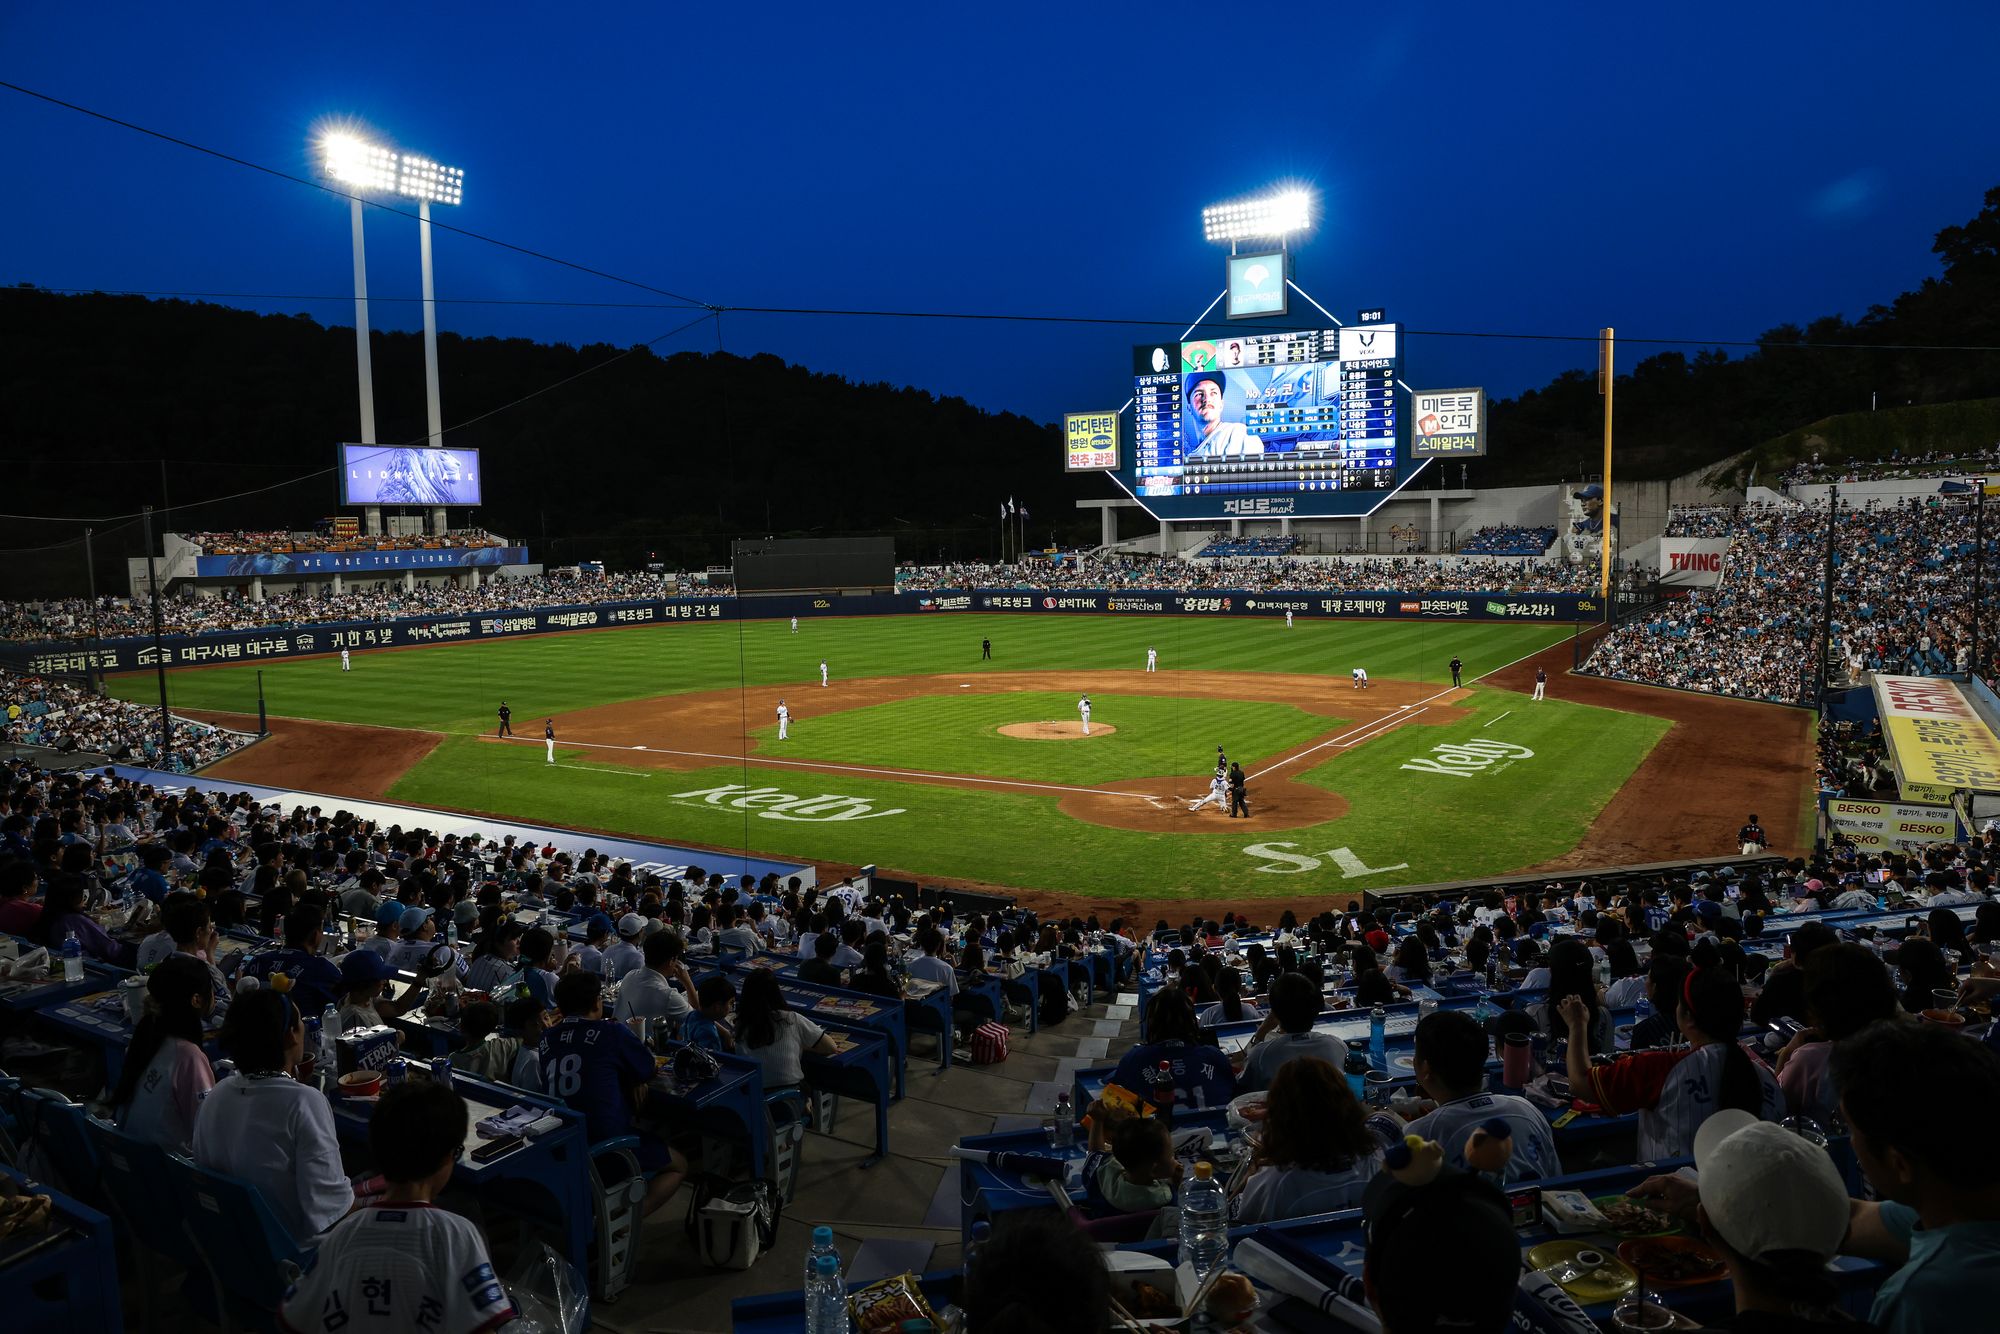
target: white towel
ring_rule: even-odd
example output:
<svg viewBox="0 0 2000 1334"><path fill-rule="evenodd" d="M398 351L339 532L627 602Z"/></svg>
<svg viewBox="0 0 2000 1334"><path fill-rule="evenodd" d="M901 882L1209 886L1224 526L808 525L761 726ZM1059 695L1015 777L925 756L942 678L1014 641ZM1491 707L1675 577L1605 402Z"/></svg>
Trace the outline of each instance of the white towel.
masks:
<svg viewBox="0 0 2000 1334"><path fill-rule="evenodd" d="M1237 1243L1231 1256L1234 1265L1258 1284L1305 1303L1350 1327L1366 1334L1381 1334L1382 1325L1371 1310L1307 1273L1252 1238L1245 1238ZM1358 1292L1361 1287L1359 1280L1346 1278L1341 1287Z"/></svg>

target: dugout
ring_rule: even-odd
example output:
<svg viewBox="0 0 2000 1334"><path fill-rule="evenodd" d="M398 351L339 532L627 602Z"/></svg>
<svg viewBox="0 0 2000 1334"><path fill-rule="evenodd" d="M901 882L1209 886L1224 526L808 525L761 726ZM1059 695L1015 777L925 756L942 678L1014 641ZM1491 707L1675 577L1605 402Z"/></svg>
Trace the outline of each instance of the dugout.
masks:
<svg viewBox="0 0 2000 1334"><path fill-rule="evenodd" d="M895 549L892 537L858 537L854 538L738 540L732 543L732 571L737 596L751 597L806 593L857 594L892 592L895 586Z"/></svg>

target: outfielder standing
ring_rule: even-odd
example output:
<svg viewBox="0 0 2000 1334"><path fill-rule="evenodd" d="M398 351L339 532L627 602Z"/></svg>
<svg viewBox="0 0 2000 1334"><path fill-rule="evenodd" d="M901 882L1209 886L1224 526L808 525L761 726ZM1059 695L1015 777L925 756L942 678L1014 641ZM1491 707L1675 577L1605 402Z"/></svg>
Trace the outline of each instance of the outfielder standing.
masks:
<svg viewBox="0 0 2000 1334"><path fill-rule="evenodd" d="M794 634L798 633L799 626L798 617L795 615L790 618L790 632Z"/></svg>
<svg viewBox="0 0 2000 1334"><path fill-rule="evenodd" d="M778 739L782 740L787 739L790 712L785 702L781 697L776 708L778 724Z"/></svg>
<svg viewBox="0 0 2000 1334"><path fill-rule="evenodd" d="M498 710L499 726L496 736L505 737L513 736L510 724L511 710L503 699Z"/></svg>
<svg viewBox="0 0 2000 1334"><path fill-rule="evenodd" d="M822 687L825 688L828 684L828 665L826 661L822 660L819 665L822 681Z"/></svg>
<svg viewBox="0 0 2000 1334"><path fill-rule="evenodd" d="M1294 612L1288 608L1285 612L1285 621L1287 629L1293 628Z"/></svg>
<svg viewBox="0 0 2000 1334"><path fill-rule="evenodd" d="M552 766L555 762L555 735L552 718L545 720L544 736L547 755L546 762Z"/></svg>
<svg viewBox="0 0 2000 1334"><path fill-rule="evenodd" d="M1149 647L1146 654L1146 664L1145 671L1150 673L1157 671L1157 648Z"/></svg>
<svg viewBox="0 0 2000 1334"><path fill-rule="evenodd" d="M1091 703L1087 696L1079 697L1078 706L1081 719L1083 735L1088 736L1090 732Z"/></svg>
<svg viewBox="0 0 2000 1334"><path fill-rule="evenodd" d="M1545 697L1545 691L1547 679L1546 670L1538 668L1536 673L1535 684L1532 699L1536 701L1542 701Z"/></svg>
<svg viewBox="0 0 2000 1334"><path fill-rule="evenodd" d="M342 648L340 652L341 671L346 672L351 670L350 651L346 648Z"/></svg>

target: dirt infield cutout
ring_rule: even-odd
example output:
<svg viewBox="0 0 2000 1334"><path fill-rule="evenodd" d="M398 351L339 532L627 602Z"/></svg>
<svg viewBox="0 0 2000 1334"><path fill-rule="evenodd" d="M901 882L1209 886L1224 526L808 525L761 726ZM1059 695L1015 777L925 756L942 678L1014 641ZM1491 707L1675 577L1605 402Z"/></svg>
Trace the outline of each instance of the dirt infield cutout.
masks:
<svg viewBox="0 0 2000 1334"><path fill-rule="evenodd" d="M1074 721L1046 721L1011 723L1000 726L997 730L1003 735L1016 738L1034 740L1077 740L1113 734L1118 730L1114 725L1097 723L1086 733L1080 720Z"/></svg>

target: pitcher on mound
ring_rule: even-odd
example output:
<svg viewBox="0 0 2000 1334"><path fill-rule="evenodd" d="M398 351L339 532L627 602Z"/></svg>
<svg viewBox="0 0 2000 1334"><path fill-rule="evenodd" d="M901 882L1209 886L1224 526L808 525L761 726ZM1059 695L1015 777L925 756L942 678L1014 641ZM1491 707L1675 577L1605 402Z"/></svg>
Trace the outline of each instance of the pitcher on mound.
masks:
<svg viewBox="0 0 2000 1334"><path fill-rule="evenodd" d="M1087 695L1079 698L1078 707L1081 720L1082 735L1088 736L1090 732L1091 703Z"/></svg>

